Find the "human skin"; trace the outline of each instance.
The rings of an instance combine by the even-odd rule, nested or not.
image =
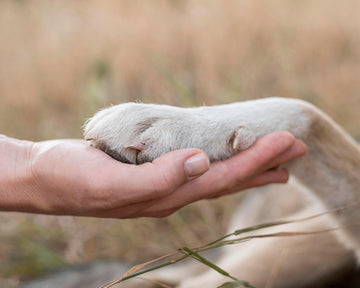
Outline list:
[[[115,160],[103,152],[88,145],[85,140],[71,139],[64,139],[39,142],[24,141],[0,135],[0,210],[60,215],[72,215],[111,218],[160,217],[168,216],[182,207],[198,200],[209,198],[214,198],[233,193],[249,188],[274,183],[285,183],[288,179],[288,172],[283,169],[274,169],[280,165],[305,154],[306,148],[304,144],[287,132],[282,131],[269,134],[257,140],[252,147],[226,160],[210,163],[206,154],[200,150],[191,148],[173,151],[163,155],[152,162],[139,165],[124,164]]]

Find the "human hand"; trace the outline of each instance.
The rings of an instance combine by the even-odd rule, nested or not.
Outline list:
[[[56,140],[33,143],[5,137],[0,139],[0,162],[2,167],[7,166],[0,177],[0,182],[4,183],[0,189],[0,210],[53,214],[119,218],[150,217],[161,217],[169,215],[187,204],[201,199],[218,197],[252,187],[273,183],[287,182],[288,174],[286,170],[273,170],[278,166],[305,153],[305,145],[287,132],[275,132],[261,138],[250,148],[224,161],[215,162],[209,165],[207,156],[199,149],[186,149],[170,152],[149,163],[138,165],[123,164],[113,159],[103,152],[90,146],[84,140]],[[2,157],[5,152],[8,157]]]

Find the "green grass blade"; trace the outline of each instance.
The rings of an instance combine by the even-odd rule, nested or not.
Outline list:
[[[210,261],[205,258],[198,253],[191,249],[187,247],[183,248],[179,250],[182,251],[193,258],[216,271],[222,275],[230,278],[236,281],[232,282],[226,282],[229,283],[235,283],[238,285],[244,286],[245,287],[254,288],[251,284],[245,281],[237,279],[237,278],[229,274],[229,273]],[[238,286],[228,286],[231,287],[240,287]],[[225,283],[227,285],[231,285],[226,283]]]
[[[216,288],[229,288],[246,287],[250,287],[252,286],[247,286],[241,281],[235,281],[231,282],[228,282],[224,283],[221,285]]]

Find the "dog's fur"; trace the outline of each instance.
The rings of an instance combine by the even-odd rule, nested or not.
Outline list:
[[[85,138],[95,147],[102,149],[113,157],[123,162],[138,164],[150,161],[169,151],[182,148],[196,147],[205,151],[212,161],[222,160],[249,147],[260,137],[273,131],[286,130],[306,143],[308,151],[306,156],[285,165],[294,179],[283,194],[278,186],[275,192],[259,193],[251,192],[248,198],[241,205],[231,226],[234,230],[241,227],[277,219],[304,217],[325,210],[333,212],[326,216],[309,221],[292,223],[285,227],[268,228],[272,233],[278,231],[312,231],[321,230],[331,227],[340,227],[335,236],[331,234],[321,234],[310,236],[284,237],[254,240],[238,246],[227,248],[218,263],[223,268],[232,274],[250,282],[259,287],[303,287],[329,277],[329,275],[352,263],[354,255],[360,256],[360,210],[358,206],[360,195],[360,150],[354,140],[330,118],[311,104],[298,100],[279,98],[269,98],[258,100],[211,107],[182,108],[160,105],[129,103],[110,107],[101,111],[88,121],[85,128]],[[192,276],[179,272],[179,279],[173,278],[179,287],[216,287],[227,280],[211,270]],[[310,203],[304,204],[309,196]],[[276,216],[273,212],[280,211]]]

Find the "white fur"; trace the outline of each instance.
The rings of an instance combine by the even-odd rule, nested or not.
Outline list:
[[[252,241],[233,249],[230,253],[225,252],[220,262],[223,268],[248,281],[256,283],[261,287],[273,280],[272,287],[302,287],[321,278],[351,261],[352,254],[346,249],[350,249],[359,255],[360,247],[360,210],[357,204],[360,197],[360,151],[358,146],[337,124],[321,111],[304,101],[281,98],[268,98],[259,100],[210,107],[182,108],[160,105],[127,103],[105,109],[96,114],[86,125],[84,135],[92,145],[103,150],[121,161],[132,163],[142,163],[153,159],[169,151],[181,148],[196,147],[204,150],[212,161],[225,159],[249,147],[261,136],[274,131],[287,130],[307,144],[308,152],[306,156],[290,163],[286,167],[298,183],[293,190],[303,197],[307,194],[311,195],[313,203],[320,203],[320,206],[313,204],[291,210],[291,216],[302,216],[317,212],[321,206],[328,210],[349,206],[318,221],[311,221],[305,224],[295,223],[286,227],[270,229],[274,231],[287,228],[287,230],[322,229],[335,226],[343,228],[337,233],[338,241],[334,236],[309,239],[305,237],[283,238],[272,238]],[[226,281],[212,271],[208,271],[180,282],[178,287],[211,287]],[[290,251],[301,251],[301,247],[305,249],[301,257],[284,257],[280,265],[284,270],[272,280],[271,267],[284,249]],[[323,262],[323,258],[334,259],[323,272],[314,268]],[[253,216],[260,215],[261,210],[272,209],[259,207],[253,200],[250,211],[257,211]],[[239,213],[243,219],[249,215],[243,205]],[[324,244],[318,249],[314,249],[314,240]],[[292,191],[287,191],[285,199],[297,194]],[[237,220],[235,227],[239,228],[246,222]],[[278,218],[290,216],[279,214]],[[260,220],[267,220],[261,217],[256,217]]]

